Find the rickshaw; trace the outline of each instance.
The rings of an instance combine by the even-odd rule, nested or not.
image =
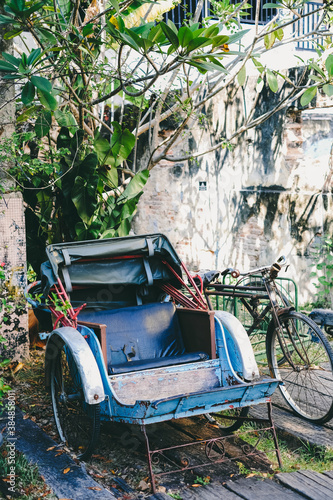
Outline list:
[[[152,488],[155,492],[155,482],[152,461],[154,451],[150,449],[146,428],[149,424],[198,415],[212,416],[225,411],[229,412],[230,423],[225,426],[230,432],[241,425],[250,405],[265,403],[270,404],[270,398],[280,381],[272,378],[260,378],[258,369],[248,336],[240,322],[232,315],[223,311],[211,311],[193,278],[180,259],[167,237],[161,234],[150,234],[137,236],[55,244],[48,246],[46,252],[48,260],[41,267],[41,281],[30,285],[27,296],[37,315],[48,313],[52,319],[53,331],[43,334],[47,341],[45,356],[45,384],[50,390],[55,421],[60,439],[74,449],[79,459],[88,460],[97,444],[101,422],[108,421],[140,425],[145,439]],[[277,448],[276,436],[270,413],[270,425]],[[206,443],[207,450],[213,443]]]

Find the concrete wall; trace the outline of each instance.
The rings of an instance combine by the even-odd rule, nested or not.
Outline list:
[[[141,233],[160,231],[168,235],[180,255],[191,270],[210,268],[221,269],[231,265],[243,270],[271,263],[281,254],[286,255],[290,264],[287,274],[281,276],[296,279],[302,303],[313,300],[315,291],[310,274],[313,269],[313,261],[308,250],[320,233],[328,232],[332,235],[333,209],[330,152],[332,140],[333,116],[319,110],[315,112],[301,111],[295,107],[275,115],[262,125],[249,131],[239,139],[233,151],[218,150],[195,161],[172,163],[163,161],[153,169],[146,189],[140,200],[138,212],[134,220],[134,232]],[[249,109],[254,94],[247,90],[245,96],[238,91],[217,100],[206,111],[206,126],[192,127],[187,138],[179,147],[179,151],[195,151],[211,146],[240,124],[245,108]],[[258,106],[261,112],[268,110],[274,101],[283,97],[285,91],[283,86],[277,96],[266,90],[259,99]]]
[[[26,245],[23,201],[21,193],[10,192],[14,184],[12,179],[5,174],[10,165],[6,164],[0,164],[0,183],[6,194],[0,193],[0,260],[1,268],[5,274],[5,279],[0,281],[0,290],[1,298],[7,305],[2,304],[0,308],[0,335],[6,339],[6,343],[0,343],[0,359],[7,358],[13,360],[20,360],[27,356],[29,351],[27,306],[23,294],[26,283]],[[0,80],[0,103],[9,103],[0,109],[0,142],[9,137],[14,131],[15,109],[14,86]],[[9,43],[2,39],[0,30],[0,51],[10,51]]]

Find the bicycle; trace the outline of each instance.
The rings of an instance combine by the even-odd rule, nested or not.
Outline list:
[[[253,318],[253,322],[247,331],[249,335],[253,334],[267,318],[270,313],[266,336],[265,347],[268,367],[272,376],[284,382],[280,387],[281,393],[287,403],[296,414],[315,423],[325,423],[333,417],[333,351],[326,337],[316,323],[302,313],[296,312],[288,300],[277,286],[275,281],[282,267],[286,266],[286,257],[281,257],[272,266],[264,266],[245,273],[235,285],[216,282],[216,276],[211,280],[199,277],[205,295],[210,309],[214,308],[209,297],[213,296],[236,297],[240,299]],[[241,282],[248,276],[261,275],[262,286],[242,286]],[[235,278],[240,276],[239,272],[233,269],[227,269],[221,275],[231,274]],[[260,308],[260,304],[268,298],[268,303]]]

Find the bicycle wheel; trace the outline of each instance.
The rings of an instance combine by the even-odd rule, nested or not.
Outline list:
[[[85,402],[84,397],[80,373],[73,357],[69,349],[64,345],[58,352],[52,363],[51,370],[51,396],[54,415],[56,425],[61,441],[67,444],[77,455],[80,460],[87,460],[91,455],[98,441],[100,430],[100,404],[90,405]]]
[[[233,432],[237,430],[245,423],[241,420],[237,419],[237,417],[247,417],[249,411],[249,407],[243,407],[241,408],[232,409],[217,413],[206,414],[206,418],[210,421],[208,422],[215,424],[224,431],[229,432]],[[235,417],[234,419],[230,418],[225,418],[226,416],[231,417]]]
[[[325,423],[333,417],[333,352],[328,341],[318,326],[309,318],[300,313],[293,311],[280,315],[281,330],[280,334],[273,321],[269,325],[266,342],[268,363],[271,375],[284,383],[279,387],[283,397],[295,413],[306,419],[316,423]]]

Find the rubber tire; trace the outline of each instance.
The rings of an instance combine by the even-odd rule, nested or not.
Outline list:
[[[210,422],[215,424],[218,425],[221,430],[231,433],[237,430],[242,426],[244,422],[240,420],[238,420],[234,421],[230,420],[230,425],[224,425],[222,424],[220,419],[224,418],[223,417],[223,413],[225,412],[221,412],[220,414],[207,414],[206,417],[209,421]],[[247,417],[250,408],[248,407],[241,407],[243,408],[238,408],[234,411],[238,412],[238,416],[243,417]],[[227,410],[229,412],[233,410]]]
[[[74,451],[79,460],[88,460],[91,456],[98,443],[100,432],[100,404],[90,405],[85,403],[79,371],[74,359],[71,355],[66,355],[66,345],[59,349],[51,364],[51,397],[55,423],[57,428],[60,439],[70,448]],[[66,363],[68,368],[71,366],[71,371],[67,379],[67,383],[65,387],[66,402],[59,401],[57,387],[59,387],[58,380],[63,380],[64,366],[66,371]],[[74,397],[73,401],[66,399],[73,391],[69,386],[69,383],[74,386]],[[84,428],[80,425],[83,416]],[[77,432],[79,429],[79,441],[77,438]],[[60,359],[64,362],[60,365]],[[88,437],[84,441],[84,436]],[[86,429],[86,423],[88,428]]]
[[[282,395],[287,403],[296,414],[309,421],[321,424],[326,422],[333,418],[333,351],[327,339],[316,323],[302,313],[291,311],[280,316],[279,320],[285,331],[287,326],[294,331],[294,335],[303,335],[298,343],[294,342],[288,333],[289,351],[296,369],[292,367],[287,358],[281,351],[280,342],[273,319],[268,328],[266,342],[266,347],[269,369],[272,377],[282,380],[284,384],[279,387]],[[297,321],[297,330],[294,329]],[[320,368],[317,367],[320,362]]]

